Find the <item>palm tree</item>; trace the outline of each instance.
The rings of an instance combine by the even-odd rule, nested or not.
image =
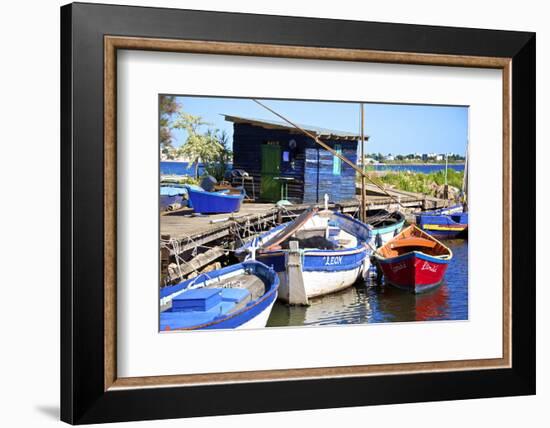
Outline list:
[[[217,130],[214,136],[219,144],[219,148],[215,154],[215,158],[211,159],[205,167],[208,173],[213,176],[219,181],[223,181],[232,159],[233,154],[229,147],[229,135],[224,131]]]

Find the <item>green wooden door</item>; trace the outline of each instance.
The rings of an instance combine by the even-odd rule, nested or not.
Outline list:
[[[261,172],[261,199],[268,201],[278,201],[280,198],[280,183],[273,178],[279,176],[280,172],[280,147],[275,145],[263,144],[262,147]]]

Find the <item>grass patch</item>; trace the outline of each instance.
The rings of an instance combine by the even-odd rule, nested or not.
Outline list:
[[[432,195],[434,190],[434,184],[441,187],[445,182],[445,173],[444,170],[430,173],[421,173],[405,171],[392,171],[377,177],[372,177],[374,180],[387,186],[406,191],[425,194]],[[464,175],[464,172],[448,169],[447,181],[449,185],[461,189]]]
[[[199,180],[191,176],[185,175],[180,177],[174,178],[169,178],[171,177],[165,178],[162,182],[161,180],[161,184],[167,185],[172,184],[178,184],[182,185],[187,184],[197,185],[199,182]]]

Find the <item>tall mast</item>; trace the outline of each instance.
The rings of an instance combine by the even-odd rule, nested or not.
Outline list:
[[[363,173],[361,176],[361,193],[360,210],[360,214],[359,218],[363,223],[366,219],[366,200],[365,177],[365,167],[364,163],[365,159],[364,154],[364,104],[360,102],[360,121],[361,133],[360,131],[361,138],[360,143],[361,145],[360,150],[361,162],[361,166]]]
[[[465,163],[463,180],[462,187],[463,211],[466,212],[468,211],[468,201],[467,197],[468,191],[468,168],[469,150],[470,128],[470,108],[468,108],[467,136],[467,141],[465,157]]]
[[[449,200],[448,181],[448,153],[446,153],[445,156],[445,167],[444,186],[444,191],[445,205],[447,205]]]
[[[448,175],[447,177],[448,169],[448,153],[446,153],[445,156],[445,186],[449,185],[448,184]]]
[[[381,185],[378,182],[367,176],[363,169],[359,167],[356,163],[352,162],[340,153],[339,153],[325,143],[317,136],[306,130],[276,111],[256,99],[252,98],[251,100],[273,114],[292,126],[299,131],[306,135],[334,156],[338,158],[347,164],[363,177],[363,178],[368,180],[383,192],[388,197],[399,205],[403,207],[399,199],[392,195]]]

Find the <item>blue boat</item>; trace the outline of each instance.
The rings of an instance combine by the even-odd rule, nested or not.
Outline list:
[[[428,211],[425,211],[421,214],[428,215],[449,215],[462,213],[464,209],[462,204],[457,204],[450,206]]]
[[[467,236],[468,226],[468,213],[460,212],[453,214],[432,214],[432,212],[418,214],[416,217],[416,223],[419,228],[433,236],[443,239],[450,239],[463,238]]]
[[[164,287],[160,292],[160,331],[211,329],[262,328],[266,326],[272,307],[278,296],[279,280],[274,270],[257,261],[248,261],[206,273],[172,286]]]
[[[237,212],[239,211],[243,200],[245,196],[243,192],[237,195],[228,193],[227,190],[218,192],[209,192],[197,186],[187,186],[187,190],[189,199],[189,206],[193,209],[195,213],[206,214],[226,213]]]

